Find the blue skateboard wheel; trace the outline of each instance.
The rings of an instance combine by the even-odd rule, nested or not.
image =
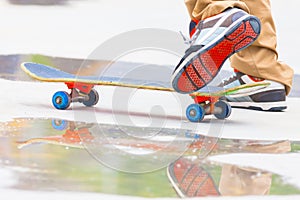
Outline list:
[[[56,92],[53,96],[52,101],[53,105],[56,109],[63,110],[67,109],[70,105],[71,101],[71,98],[69,94],[68,93],[63,91],[58,91],[60,92]]]
[[[198,122],[202,121],[205,115],[205,113],[204,109],[201,105],[197,104],[191,104],[186,110],[186,116],[189,121],[194,122]]]

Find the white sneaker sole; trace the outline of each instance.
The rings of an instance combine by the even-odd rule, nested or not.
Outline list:
[[[282,111],[286,109],[287,109],[287,103],[284,101],[280,101],[282,102],[263,102],[259,103],[255,102],[227,102],[234,108],[243,108],[255,110],[270,111]]]

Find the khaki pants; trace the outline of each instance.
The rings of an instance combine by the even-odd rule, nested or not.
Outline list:
[[[193,19],[202,20],[206,18],[220,13],[226,9],[232,7],[238,7],[259,18],[261,22],[262,26],[261,34],[255,42],[249,47],[233,55],[230,59],[232,67],[244,73],[249,75],[279,82],[285,85],[287,94],[291,91],[293,75],[294,74],[293,70],[286,64],[277,60],[278,56],[276,49],[277,43],[275,24],[272,18],[270,0],[196,0],[185,0],[186,5],[191,18]]]

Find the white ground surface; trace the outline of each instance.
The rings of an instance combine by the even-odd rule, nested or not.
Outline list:
[[[142,28],[161,28],[176,31],[182,31],[186,34],[188,18],[183,1],[163,0],[142,1],[136,0],[119,1],[113,0],[92,0],[90,1],[74,1],[71,5],[63,7],[55,6],[51,7],[17,6],[8,5],[5,0],[0,2],[0,19],[1,29],[0,36],[1,40],[0,55],[22,53],[37,53],[55,56],[79,58],[85,58],[99,45],[111,37],[130,30]],[[162,93],[155,93],[155,100],[146,107],[140,96],[153,96],[152,92],[144,91],[140,93],[134,93],[134,98],[129,99],[135,103],[129,104],[128,109],[112,109],[116,105],[112,100],[114,96],[112,88],[96,88],[103,93],[103,98],[96,108],[87,109],[80,105],[74,107],[74,111],[59,111],[54,109],[51,104],[51,96],[57,90],[66,88],[61,84],[11,82],[13,81],[0,80],[1,87],[0,96],[0,121],[4,122],[19,117],[60,118],[92,122],[111,123],[121,123],[128,124],[127,111],[135,112],[131,117],[131,124],[142,126],[154,125],[162,120],[158,116],[165,116],[163,125],[167,127],[182,128],[191,127],[204,134],[209,132],[225,138],[238,138],[280,140],[285,139],[300,140],[299,127],[299,116],[300,110],[299,99],[288,99],[289,110],[282,113],[268,113],[240,110],[234,110],[230,119],[224,123],[216,120],[207,120],[197,126],[181,119],[183,117],[182,110],[174,110],[178,105],[177,97]],[[278,41],[279,59],[285,61],[295,69],[296,73],[300,73],[297,49],[300,45],[298,21],[300,1],[272,1],[272,7],[278,33]],[[233,163],[240,165],[262,168],[284,176],[288,182],[300,186],[299,168],[299,154],[281,155],[263,155],[259,156],[252,154],[234,154],[211,158],[216,162]],[[101,198],[110,199],[144,199],[142,198],[85,193],[49,192],[33,192],[9,189],[7,180],[14,180],[9,170],[1,169],[0,174],[1,178],[0,191],[3,196],[18,199],[60,199],[64,198],[73,199],[97,199]],[[299,199],[299,196],[281,196],[253,197],[222,197],[217,199]],[[151,120],[147,115],[151,109],[154,114],[158,112],[157,116],[159,120],[155,121],[155,116]],[[179,105],[184,108],[190,100],[186,99]],[[156,107],[158,104],[163,108],[165,115]],[[167,64],[174,64],[174,60],[163,61]],[[162,95],[159,99],[157,95]],[[212,132],[217,129],[217,133]],[[120,118],[115,116],[124,116]]]

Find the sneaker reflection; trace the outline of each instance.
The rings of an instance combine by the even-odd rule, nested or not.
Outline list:
[[[216,176],[215,171],[210,166],[211,164],[205,162],[205,158],[204,160],[186,157],[181,157],[181,158],[170,164],[167,169],[168,177],[174,189],[181,198],[190,197],[217,196],[231,196],[254,195],[269,195],[272,183],[272,173],[257,169],[225,164],[221,166],[220,175]],[[285,153],[291,151],[291,143],[288,141],[270,142],[252,141],[243,141],[235,140],[236,146],[227,144],[225,146],[234,152],[270,153]],[[214,149],[214,151],[222,150],[229,151],[222,147],[222,143],[220,142]]]

